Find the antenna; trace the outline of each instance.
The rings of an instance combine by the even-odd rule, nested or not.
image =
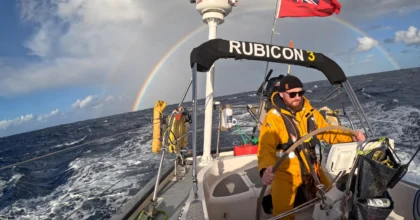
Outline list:
[[[223,24],[225,16],[226,18],[232,10],[232,6],[233,7],[237,6],[239,0],[190,0],[190,2],[195,1],[196,3],[196,9],[202,16],[203,22],[207,24],[209,28],[209,35],[208,40],[216,39],[217,31],[217,25]],[[204,133],[203,154],[201,158],[201,162],[204,163],[211,162],[209,161],[213,160],[211,153],[212,125],[213,108],[214,72],[214,63],[206,75],[206,87],[205,114]]]
[[[238,6],[238,0],[188,0],[192,3],[196,3],[196,9],[202,17],[203,22],[207,24],[209,28],[209,40],[216,39],[217,27],[219,24],[223,24],[225,18],[232,11],[232,7]],[[204,164],[211,162],[213,158],[211,154],[212,125],[213,108],[214,72],[214,64],[207,73],[206,76],[206,90],[205,111],[204,134],[203,153],[201,159],[201,163]],[[193,151],[193,162],[192,171],[194,196],[198,197],[196,164],[197,160],[196,151],[197,146],[196,139],[196,126],[194,125],[192,149]],[[193,88],[193,99],[196,98],[196,92]],[[196,78],[196,72],[193,72],[193,78]],[[194,112],[197,108],[195,102],[194,104]],[[195,70],[196,66],[192,69]]]
[[[257,92],[257,94],[261,94],[263,91],[265,85],[268,81],[273,71],[273,69],[270,69],[270,70],[267,75],[265,79],[259,88]]]

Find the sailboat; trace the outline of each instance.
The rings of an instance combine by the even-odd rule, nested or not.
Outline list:
[[[111,219],[175,219],[183,220],[244,219],[279,219],[294,214],[296,219],[420,219],[420,213],[418,204],[419,197],[418,193],[419,185],[402,180],[411,160],[406,164],[402,164],[394,150],[394,139],[376,136],[342,68],[330,58],[321,53],[277,45],[216,38],[216,28],[228,15],[237,4],[236,0],[191,0],[209,27],[209,40],[194,48],[190,55],[190,65],[192,72],[192,77],[182,97],[177,109],[165,118],[163,112],[167,102],[157,101],[154,109],[152,151],[161,154],[161,162],[157,175],[114,215]],[[319,187],[315,197],[295,206],[292,210],[273,216],[269,198],[282,195],[271,195],[270,186],[263,185],[258,168],[258,144],[243,147],[239,146],[226,150],[220,150],[217,142],[216,153],[212,155],[211,136],[213,110],[219,109],[219,132],[231,128],[236,122],[232,120],[232,108],[227,104],[213,103],[213,85],[214,63],[220,58],[234,60],[243,59],[303,66],[320,71],[338,92],[344,89],[357,114],[367,138],[365,142],[352,142],[327,145],[316,155],[325,159],[319,162],[333,184],[327,186]],[[277,168],[295,148],[302,144],[304,140],[326,131],[336,129],[347,131],[354,135],[358,135],[350,117],[331,110],[326,105],[318,111],[324,110],[329,126],[317,129],[297,140],[278,160],[273,169]],[[201,72],[207,72],[204,141],[202,155],[198,155],[197,128],[197,75]],[[262,100],[258,108],[248,105],[249,114],[254,118],[258,128],[264,121],[265,114],[269,108],[270,100],[269,96]],[[162,165],[167,153],[175,153],[177,157],[171,167],[164,169]],[[182,104],[190,88],[192,88],[192,108],[189,112]],[[267,70],[260,94],[267,93],[270,75]],[[188,148],[187,138],[191,134],[192,157],[185,156],[185,149]],[[343,126],[339,117],[346,117],[350,122],[350,126]],[[380,152],[387,161],[379,159]]]

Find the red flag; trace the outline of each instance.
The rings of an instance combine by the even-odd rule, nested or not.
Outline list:
[[[288,17],[324,17],[329,16],[333,14],[339,14],[341,7],[341,3],[336,0],[280,0],[278,14],[277,18]]]

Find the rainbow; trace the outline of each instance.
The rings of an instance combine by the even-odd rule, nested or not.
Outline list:
[[[140,104],[145,93],[150,83],[157,74],[156,74],[170,56],[181,46],[191,38],[202,31],[208,28],[208,26],[206,25],[201,25],[201,26],[191,32],[183,37],[176,43],[172,47],[169,51],[166,52],[164,56],[160,59],[152,70],[148,75],[139,92],[137,96],[136,95],[136,100],[132,108],[132,111],[136,111],[140,105]]]
[[[207,25],[202,25],[197,28],[183,37],[172,46],[157,63],[148,75],[146,79],[138,93],[136,97],[135,102],[132,107],[132,111],[136,111],[140,109],[140,105],[147,89],[153,79],[157,74],[160,69],[165,63],[172,54],[186,42],[194,36],[202,31],[207,30]],[[370,37],[367,33],[361,30],[354,25],[336,16],[330,16],[325,18],[327,18],[344,26],[349,28],[357,33],[366,37]],[[387,59],[396,69],[401,69],[398,64],[387,51],[378,44],[377,43],[376,47]],[[230,18],[246,13],[252,12],[265,11],[272,10],[272,7],[266,7],[254,8],[237,12],[232,15],[229,15]]]

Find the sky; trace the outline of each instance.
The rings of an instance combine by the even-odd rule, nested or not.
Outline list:
[[[185,0],[157,1],[131,0],[52,0],[44,1],[22,0],[0,2],[0,137],[87,119],[151,108],[157,100],[166,100],[170,105],[179,101],[191,76],[189,64],[189,55],[192,49],[208,39],[208,29],[194,5]],[[322,18],[276,18],[275,33],[272,44],[288,46],[291,39],[295,47],[322,53],[333,59],[341,66],[348,76],[420,66],[420,0],[367,0],[363,1],[341,0],[342,7],[340,14]],[[271,32],[276,4],[276,0],[241,0],[217,30],[217,38],[270,43]],[[263,79],[266,62],[221,60],[216,62],[215,75],[215,96],[224,95],[256,90]],[[310,69],[292,66],[292,72],[306,82],[325,79],[321,73]],[[198,76],[199,84],[198,97],[205,98],[205,73]],[[274,70],[275,75],[287,72],[287,66],[283,64],[270,64],[269,68]],[[191,92],[186,99],[191,100]]]

